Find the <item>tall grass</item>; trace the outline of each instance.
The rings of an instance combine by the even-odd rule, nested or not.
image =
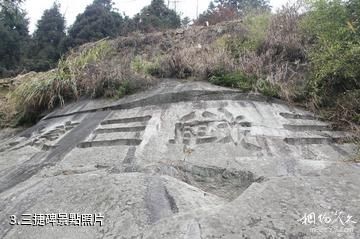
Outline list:
[[[56,71],[57,76],[59,85],[58,86],[66,90],[62,93],[68,93],[71,98],[77,98],[82,95],[90,95],[92,96],[96,94],[96,86],[94,89],[94,83],[99,80],[96,76],[96,70],[98,72],[99,64],[103,59],[107,57],[111,49],[109,42],[105,39],[104,39],[97,42],[84,45],[79,50],[70,52],[70,53],[66,58],[62,58],[59,62]],[[86,72],[92,71],[93,75],[91,76]]]
[[[7,109],[8,115],[11,111],[12,118],[18,123],[31,123],[37,120],[41,112],[59,105],[64,105],[65,101],[77,99],[82,95],[91,95],[94,90],[93,85],[87,84],[88,79],[84,72],[95,66],[106,57],[110,50],[109,44],[105,39],[97,42],[82,46],[81,50],[76,52],[72,51],[67,57],[60,60],[57,68],[46,72],[41,72],[34,74],[29,74],[27,78],[22,79],[20,84],[10,93],[8,103],[12,110]]]
[[[51,71],[38,73],[35,77],[23,81],[23,83],[18,86],[11,94],[10,98],[13,103],[18,104],[21,102],[21,105],[25,108],[28,106],[37,107],[52,106],[56,100],[56,98],[62,97],[59,93],[55,83],[58,79],[55,69]]]

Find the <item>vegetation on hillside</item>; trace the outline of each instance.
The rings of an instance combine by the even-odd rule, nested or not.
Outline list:
[[[354,0],[345,2],[338,0],[327,1],[325,0],[314,1],[310,6],[310,10],[306,17],[302,22],[303,27],[308,36],[312,41],[308,56],[311,63],[311,71],[307,83],[309,97],[311,98],[316,107],[327,108],[329,117],[328,118],[339,122],[348,123],[352,122],[360,124],[360,23],[360,7],[359,2]]]
[[[118,10],[113,7],[114,4],[112,0],[94,0],[82,13],[78,15],[74,23],[66,30],[66,26],[64,17],[60,11],[60,5],[55,2],[51,8],[44,11],[43,15],[38,22],[35,32],[30,36],[28,26],[27,14],[22,8],[22,3],[27,0],[0,0],[0,77],[9,77],[14,76],[20,73],[25,73],[31,71],[46,71],[55,67],[62,55],[74,48],[86,43],[97,41],[106,37],[115,38],[119,36],[125,36],[133,32],[149,32],[175,28],[180,27],[181,21],[180,16],[174,11],[170,9],[164,4],[164,0],[154,0],[133,18],[120,14]]]
[[[207,80],[215,84],[236,88],[248,92],[253,92],[280,98],[292,103],[306,106],[310,109],[321,113],[329,119],[334,120],[339,127],[349,127],[358,133],[360,118],[360,41],[360,7],[357,1],[325,0],[314,0],[305,4],[300,2],[285,6],[275,14],[268,11],[267,7],[251,9],[245,12],[228,4],[220,3],[215,4],[206,12],[217,11],[228,7],[235,11],[239,19],[208,26],[195,26],[188,28],[146,34],[134,33],[126,37],[119,37],[115,39],[106,39],[84,45],[71,51],[59,61],[56,69],[47,72],[30,74],[19,82],[6,98],[8,109],[1,109],[3,122],[23,122],[36,120],[42,112],[71,100],[75,100],[82,96],[93,97],[119,97],[155,83],[157,78],[179,78]],[[149,22],[157,22],[162,20],[152,18]],[[181,25],[177,18],[175,26]],[[162,24],[166,24],[170,19],[166,19]],[[139,15],[147,13],[144,9]]]
[[[70,53],[67,58],[61,59],[58,64],[57,68],[46,72],[27,74],[23,77],[19,79],[20,83],[7,96],[7,104],[2,106],[3,116],[3,123],[17,124],[31,124],[39,120],[42,115],[42,113],[59,105],[63,105],[67,101],[78,100],[80,96],[95,97],[121,97],[125,94],[129,93],[137,87],[143,87],[146,82],[141,82],[142,86],[136,83],[138,79],[123,78],[119,79],[120,75],[115,66],[115,62],[110,63],[108,60],[111,56],[111,52],[112,48],[109,41],[101,40],[100,41],[83,45],[78,51]],[[115,76],[111,71],[110,67],[114,67]]]

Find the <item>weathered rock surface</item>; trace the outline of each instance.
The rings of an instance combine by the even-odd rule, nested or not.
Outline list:
[[[191,82],[165,81],[160,87],[115,102],[99,101],[83,101],[72,104],[49,115],[35,126],[13,137],[4,137],[0,141],[0,238],[195,238],[360,238],[360,165],[347,161],[355,154],[356,146],[347,141],[348,133],[331,131],[327,124],[306,111],[288,106],[284,103],[215,86],[202,82]],[[56,225],[48,224],[43,226],[11,225],[11,215],[16,215],[18,220],[24,214],[47,214],[72,213],[89,214],[100,213],[104,216],[102,227],[99,222],[93,226]],[[302,216],[316,214],[315,224],[304,224]],[[321,215],[332,219],[331,224],[320,223]],[[325,227],[333,229],[321,232],[312,230]]]

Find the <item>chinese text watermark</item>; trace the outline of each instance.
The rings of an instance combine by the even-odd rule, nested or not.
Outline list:
[[[354,230],[354,225],[358,223],[351,215],[346,213],[342,211],[336,211],[332,212],[328,212],[317,214],[314,212],[306,213],[297,221],[303,225],[309,225],[315,227],[310,228],[310,232],[315,233],[352,233]]]
[[[54,214],[56,213],[44,214],[38,214],[22,214],[19,218],[15,215],[10,215],[10,225],[17,225],[40,226],[45,226],[47,225],[56,226],[103,226],[103,222],[104,216],[99,213],[90,214],[70,213],[60,213]]]

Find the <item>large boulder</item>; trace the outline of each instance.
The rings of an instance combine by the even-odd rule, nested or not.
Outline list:
[[[356,151],[356,146],[350,142],[351,133],[330,130],[329,123],[304,110],[287,105],[281,101],[244,93],[215,86],[202,82],[183,82],[167,80],[160,87],[115,101],[97,100],[85,100],[71,104],[48,115],[35,126],[12,137],[0,139],[0,238],[9,238],[200,238],[360,238],[360,202],[359,165],[351,161]]]

